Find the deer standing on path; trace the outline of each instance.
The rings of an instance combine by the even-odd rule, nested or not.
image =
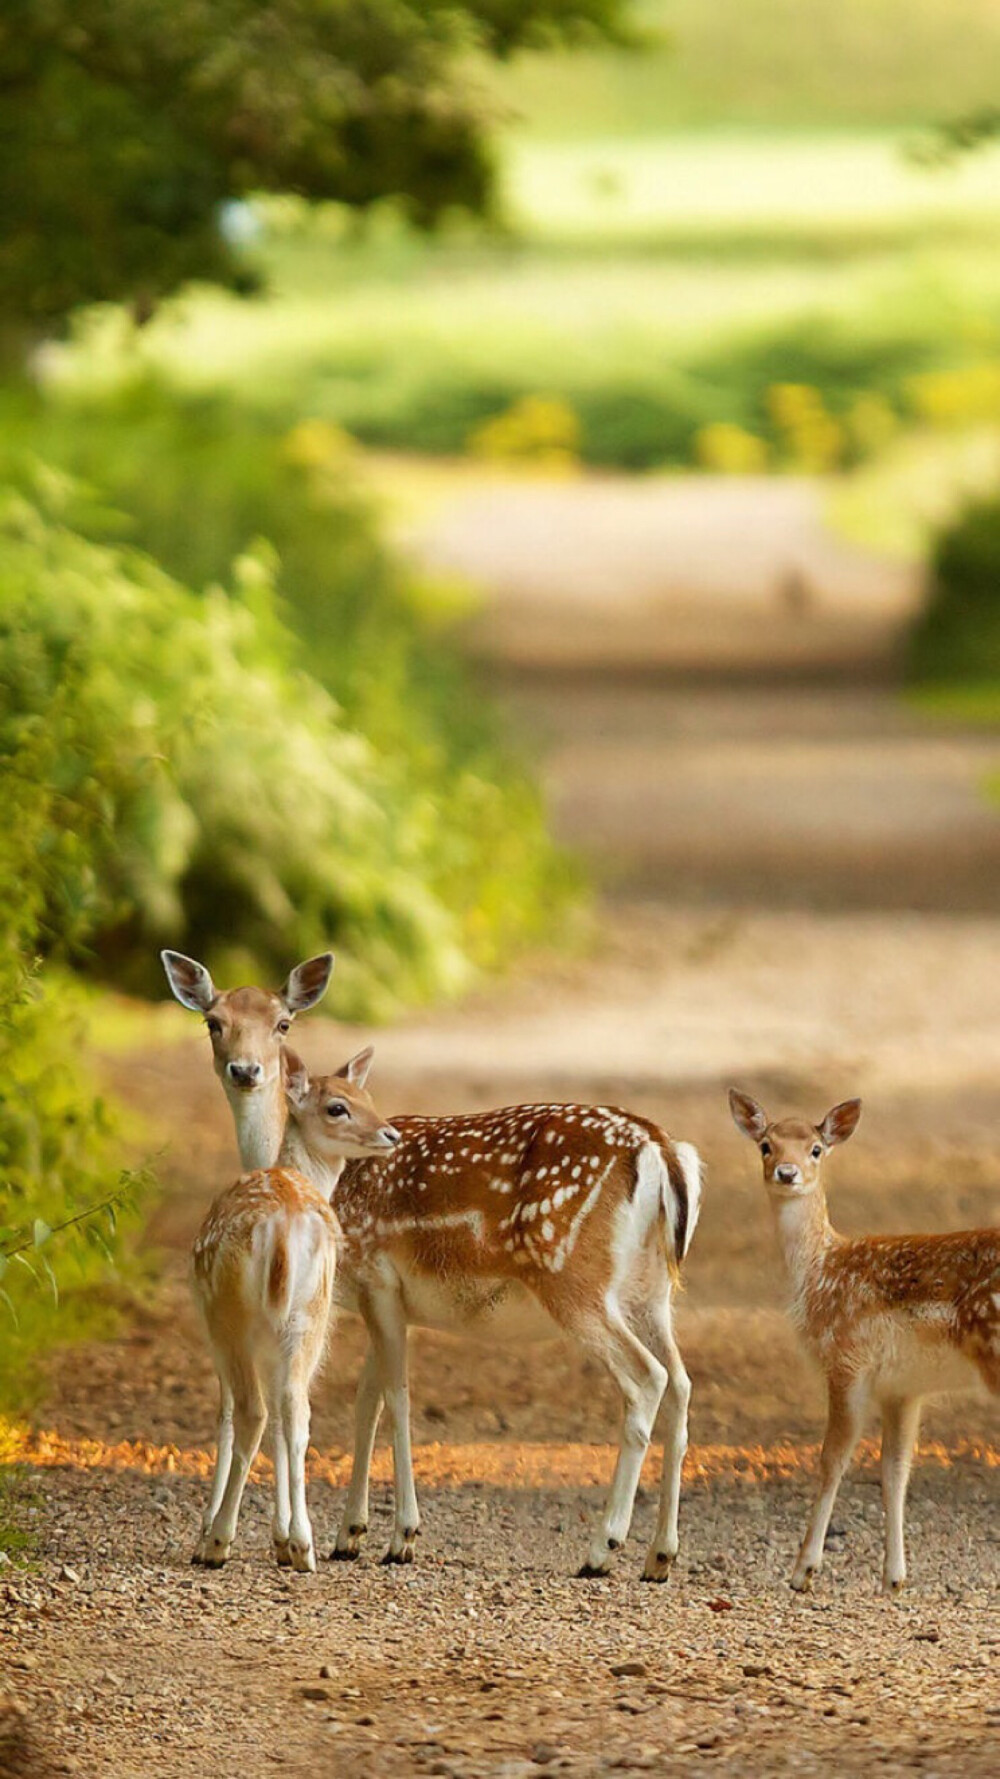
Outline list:
[[[212,1204],[192,1249],[194,1293],[207,1330],[221,1388],[215,1475],[193,1561],[219,1568],[230,1555],[245,1483],[269,1416],[274,1447],[275,1499],[272,1533],[277,1563],[310,1573],[317,1567],[305,1493],[305,1461],[310,1425],[310,1386],[325,1349],[336,1271],[339,1228],[328,1197],[308,1176],[314,1170],[334,1184],[347,1159],[386,1151],[398,1141],[397,1133],[378,1115],[364,1087],[372,1052],[366,1049],[334,1075],[310,1081],[302,1064],[289,1051],[284,1055],[290,1115],[276,1166],[244,1175]]]
[[[805,1592],[821,1568],[825,1538],[839,1485],[859,1439],[870,1407],[878,1406],[882,1420],[882,1489],[885,1518],[884,1592],[898,1593],[906,1581],[903,1508],[923,1398],[984,1386],[1000,1395],[1000,1230],[983,1229],[939,1235],[844,1237],[831,1228],[821,1177],[822,1164],[830,1148],[852,1136],[862,1112],[860,1099],[836,1105],[817,1126],[796,1118],[772,1123],[758,1102],[734,1088],[728,1097],[736,1126],[760,1148],[764,1177],[793,1291],[792,1318],[826,1375],[829,1403],[828,1422],[822,1450],[820,1492],[790,1581],[793,1588]]]
[[[629,1530],[640,1472],[659,1411],[663,1415],[664,1455],[658,1518],[643,1573],[646,1580],[665,1581],[677,1555],[680,1476],[686,1444],[690,1385],[672,1330],[672,1294],[700,1209],[701,1169],[697,1152],[647,1120],[614,1108],[541,1104],[457,1117],[393,1119],[402,1141],[385,1163],[350,1163],[336,1185],[334,1208],[344,1236],[336,1299],[365,1319],[370,1344],[357,1391],[353,1473],[334,1556],[356,1558],[367,1527],[370,1464],[383,1399],[389,1416],[394,1457],[395,1519],[386,1561],[412,1562],[419,1521],[411,1454],[406,1342],[408,1323],[494,1340],[544,1338],[567,1333],[605,1365],[622,1393],[624,1414],[620,1448],[607,1505],[580,1573],[605,1574]],[[163,954],[168,977],[178,999],[206,1013],[218,1072],[225,1083],[234,1045],[251,1050],[262,1071],[254,1090],[263,1103],[244,1118],[242,1096],[230,1095],[243,1155],[264,1129],[280,1144],[286,1110],[280,1086],[281,1020],[275,1018],[275,997],[248,988],[220,996],[204,966],[175,953]],[[225,1012],[236,995],[243,996],[239,1032]],[[259,996],[251,1032],[246,996]],[[311,971],[314,960],[292,972],[290,985]]]

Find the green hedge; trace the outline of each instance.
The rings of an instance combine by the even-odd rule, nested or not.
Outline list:
[[[929,568],[929,597],[924,611],[911,634],[910,661],[912,676],[920,681],[979,685],[1000,684],[1000,496],[970,505],[957,521],[942,532],[934,548]]]

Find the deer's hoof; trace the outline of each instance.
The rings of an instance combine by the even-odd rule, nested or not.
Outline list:
[[[407,1545],[399,1549],[389,1548],[385,1553],[382,1559],[382,1566],[402,1566],[412,1564],[414,1560],[414,1552],[412,1546]]]
[[[292,1567],[297,1573],[316,1573],[316,1562],[314,1550],[312,1544],[304,1545],[293,1540],[289,1543],[289,1560]]]
[[[676,1553],[661,1552],[651,1548],[647,1555],[643,1569],[641,1579],[648,1582],[663,1583],[669,1580],[676,1562]]]
[[[814,1578],[818,1571],[814,1565],[794,1572],[790,1580],[790,1588],[799,1593],[808,1593],[812,1591]]]
[[[293,1562],[292,1554],[289,1540],[275,1538],[273,1542],[275,1560],[279,1567],[291,1567]]]

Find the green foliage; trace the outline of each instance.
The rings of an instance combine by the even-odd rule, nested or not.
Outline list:
[[[488,755],[459,767],[426,745],[400,758],[393,743],[407,712],[397,713],[384,755],[374,741],[352,729],[326,691],[296,664],[301,654],[275,603],[271,546],[246,551],[235,564],[230,588],[195,594],[138,550],[95,542],[73,527],[74,489],[48,472],[45,508],[9,490],[0,515],[0,673],[8,689],[7,725],[18,737],[59,706],[65,711],[53,761],[52,860],[42,915],[43,927],[56,936],[86,923],[99,966],[132,986],[158,986],[154,950],[167,941],[226,962],[280,976],[291,957],[333,945],[342,955],[335,989],[342,1012],[381,1017],[403,1003],[458,990],[478,963],[500,961],[509,945],[548,924],[563,872],[545,842],[535,793]]]
[[[482,210],[489,202],[492,166],[483,135],[487,111],[480,88],[466,76],[466,55],[506,56],[525,44],[622,33],[623,0],[357,0],[28,0],[7,0],[0,22],[0,316],[45,327],[87,300],[129,300],[145,315],[163,294],[196,277],[243,287],[253,280],[243,256],[219,223],[224,204],[258,190],[289,191],[363,208],[388,195],[400,199],[416,220],[429,223],[454,204]]]
[[[0,1407],[19,1403],[32,1388],[32,1359],[47,1346],[109,1318],[101,1299],[117,1253],[117,1208],[130,1209],[135,1193],[117,1181],[113,1161],[118,1122],[97,1092],[82,1058],[83,1028],[78,997],[67,980],[39,975],[33,960],[44,942],[57,951],[56,924],[69,942],[83,939],[92,900],[91,868],[86,860],[102,817],[96,787],[84,787],[84,796],[71,806],[66,800],[58,753],[71,725],[72,682],[69,674],[45,711],[15,716],[6,699],[0,728],[0,822],[5,840],[0,862],[0,1339],[5,1357],[0,1370]]]
[[[910,661],[912,675],[921,682],[953,682],[979,688],[1000,682],[1000,498],[994,497],[970,504],[961,516],[941,533],[933,552],[930,567],[930,591],[927,605],[911,636]]]

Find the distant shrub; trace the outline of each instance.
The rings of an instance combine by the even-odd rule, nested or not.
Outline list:
[[[939,426],[959,426],[1000,419],[1000,360],[982,360],[966,366],[926,372],[908,379],[907,392],[912,410],[918,418]]]
[[[400,1004],[458,990],[477,962],[495,962],[508,945],[547,924],[563,878],[544,839],[534,793],[512,777],[500,785],[468,771],[437,774],[449,798],[417,793],[392,758],[349,727],[326,691],[296,665],[297,647],[275,604],[271,552],[246,553],[235,565],[232,587],[197,596],[136,550],[93,543],[51,511],[57,496],[72,503],[73,491],[50,488],[48,513],[9,491],[0,510],[0,674],[7,689],[4,732],[19,740],[72,682],[73,728],[55,762],[53,868],[46,886],[46,920],[57,933],[66,930],[66,908],[84,908],[95,954],[117,980],[143,987],[156,983],[155,946],[171,940],[280,975],[290,957],[333,944],[341,953],[336,985],[338,1007],[350,1015],[384,1015]],[[81,806],[93,815],[87,845],[75,843]]]
[[[502,462],[527,463],[538,468],[562,470],[574,467],[578,459],[581,440],[580,421],[570,404],[564,398],[528,395],[518,399],[504,412],[478,425],[469,435],[467,445],[472,455]]]
[[[957,521],[944,530],[937,541],[930,564],[929,594],[925,610],[911,633],[910,669],[917,680],[980,683],[1000,681],[1000,497],[972,504]]]
[[[706,470],[724,474],[751,474],[763,472],[768,467],[769,451],[767,442],[742,427],[731,423],[718,422],[699,429],[695,437],[695,451],[698,464]]]
[[[805,384],[777,383],[768,390],[768,409],[777,435],[782,456],[790,466],[805,473],[824,473],[836,468],[844,453],[845,439],[843,428],[827,411],[819,391]]]

